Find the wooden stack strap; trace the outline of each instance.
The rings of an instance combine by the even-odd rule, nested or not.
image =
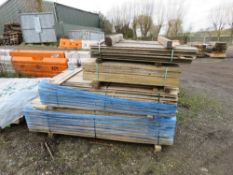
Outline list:
[[[98,49],[100,56],[101,54],[101,43],[99,41],[98,45]]]
[[[174,58],[174,52],[175,52],[173,48],[171,51],[171,56],[170,63],[172,63]]]
[[[166,86],[166,82],[168,73],[168,67],[166,67],[164,75],[164,79],[163,83],[162,83],[164,87]]]
[[[96,63],[96,78],[99,82],[99,65],[100,64]]]

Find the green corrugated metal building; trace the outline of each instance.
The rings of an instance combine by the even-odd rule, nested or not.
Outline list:
[[[42,2],[41,10],[44,12],[53,12],[56,20],[56,26],[58,33],[58,35],[64,35],[65,32],[69,30],[73,30],[85,28],[95,30],[100,30],[99,27],[99,16],[98,14],[85,11],[67,6],[55,2],[43,1]],[[37,12],[40,7],[39,2],[39,0],[8,0],[0,6],[0,34],[1,36],[3,32],[3,28],[4,24],[13,23],[20,23],[20,13]]]

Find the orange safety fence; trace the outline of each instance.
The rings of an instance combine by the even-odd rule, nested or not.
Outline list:
[[[82,42],[81,40],[77,40],[69,39],[61,38],[59,44],[59,48],[66,49],[64,48],[71,49],[81,49],[82,47]]]
[[[64,52],[58,51],[31,51],[33,50],[27,51],[21,51],[17,50],[19,51],[12,51],[11,54],[12,58],[12,62],[16,72],[21,73],[25,75],[36,77],[52,77],[60,73],[66,69],[68,68],[68,61],[65,57],[65,56]]]

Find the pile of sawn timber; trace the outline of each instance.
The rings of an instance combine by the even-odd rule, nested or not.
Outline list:
[[[165,47],[162,45],[157,41],[141,41],[125,40],[121,40],[121,41],[117,43],[113,46],[109,47],[105,44],[98,45],[94,46],[91,47],[91,56],[100,60],[104,60],[125,61],[135,62],[148,63],[165,63],[170,64],[177,63],[175,64],[182,63],[191,63],[196,57],[197,53],[197,49],[193,47],[187,46],[183,46],[181,45],[170,48]],[[169,47],[169,44],[165,44],[168,45]]]
[[[227,44],[226,42],[211,42],[205,43],[197,42],[193,42],[188,44],[190,45],[197,48],[198,50],[198,58],[205,58],[206,56],[212,58],[218,58],[222,59],[226,58]]]
[[[227,44],[226,42],[209,42],[207,47],[206,50],[206,55],[210,57],[211,58],[222,58],[222,59],[226,58]]]
[[[161,64],[160,60],[156,63],[156,59],[152,62],[145,57],[141,56],[144,61],[140,62],[133,60],[133,56],[129,60],[125,58],[124,53],[118,57],[124,58],[120,60],[106,57],[100,57],[101,61],[96,58],[91,58],[87,60],[82,69],[77,69],[74,71],[66,71],[49,81],[47,80],[42,81],[39,86],[39,93],[40,99],[33,101],[32,105],[25,109],[25,116],[30,131],[72,135],[95,138],[130,142],[151,144],[158,145],[172,145],[174,141],[176,122],[177,103],[179,88],[180,70],[178,65],[173,63],[174,59],[167,64]],[[146,48],[143,41],[137,41],[138,48],[142,47]],[[175,59],[189,60],[185,63],[189,63],[193,59],[183,57]],[[112,42],[113,46],[105,48],[111,50],[116,44]],[[169,49],[162,47],[172,53],[173,47]],[[130,43],[135,41],[123,41]],[[95,51],[92,50],[92,56]]]

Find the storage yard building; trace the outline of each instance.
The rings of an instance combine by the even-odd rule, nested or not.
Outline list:
[[[8,0],[0,6],[0,35],[4,34],[3,33],[4,24],[13,23],[20,23],[20,13],[39,12],[52,12],[54,15],[56,23],[56,28],[58,32],[58,35],[63,35],[68,31],[72,30],[83,29],[100,30],[99,27],[99,15],[95,13],[85,11],[71,7],[60,4],[55,2],[36,0]]]

